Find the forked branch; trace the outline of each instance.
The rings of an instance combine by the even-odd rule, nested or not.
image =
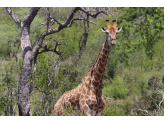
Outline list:
[[[58,45],[62,45],[57,43],[60,41],[56,42],[55,48],[54,49],[50,49],[47,45],[48,43],[46,41],[46,44],[44,48],[46,49],[43,50],[38,52],[38,54],[40,54],[44,52],[49,52],[50,51],[54,52],[60,56],[62,58],[63,58],[62,54],[58,51],[56,50]]]
[[[94,18],[96,18],[99,14],[103,13],[102,14],[108,15],[103,11],[98,11],[98,12],[94,14],[89,11],[85,10],[84,8],[80,7],[80,11],[81,11]]]

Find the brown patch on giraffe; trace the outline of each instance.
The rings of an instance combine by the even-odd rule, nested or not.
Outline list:
[[[83,109],[87,111],[89,109],[87,105],[85,105],[84,104]]]
[[[71,98],[69,98],[68,101],[71,102]]]
[[[99,73],[103,73],[103,69],[99,67],[98,70]]]
[[[99,88],[98,93],[100,93],[101,95],[102,90],[101,86],[102,88],[102,81],[103,77],[99,82]]]
[[[79,100],[76,100],[75,103],[76,105],[79,104]]]
[[[83,95],[82,93],[80,98],[83,99],[84,97],[84,93]]]
[[[84,99],[83,100],[82,99],[80,103],[82,104],[80,105],[84,105],[85,101]]]
[[[74,101],[75,101],[75,95],[72,95],[71,100]]]
[[[91,105],[90,103],[89,107],[92,111],[94,108],[94,103],[93,105],[91,101]]]
[[[104,63],[102,64],[106,63],[106,59],[105,59],[101,57],[101,63]]]
[[[106,42],[104,42],[104,49],[102,50],[107,49],[109,49],[109,45],[105,45]]]
[[[85,100],[89,99],[89,96],[87,95],[85,95]]]
[[[102,100],[100,97],[98,100],[98,105],[101,105],[103,101]]]
[[[103,104],[102,106],[99,106],[99,109],[103,109],[104,108]]]
[[[92,104],[97,104],[97,101],[95,97],[91,97]]]
[[[93,106],[93,110],[96,111],[98,110],[98,107],[95,103]]]
[[[90,90],[88,88],[87,93],[87,95],[90,95]]]
[[[98,104],[96,102],[94,105],[95,108],[98,108]]]
[[[93,84],[96,88],[97,87],[99,86],[99,82],[93,82]]]
[[[87,99],[86,102],[88,105],[91,104],[91,99]]]
[[[78,93],[75,95],[75,98],[77,101],[80,97],[80,93]]]
[[[89,98],[93,98],[94,97],[95,99],[95,91],[90,91],[91,97]]]
[[[99,65],[100,68],[102,68],[106,65],[101,62]]]
[[[101,78],[95,75],[95,81],[99,81]]]
[[[108,50],[106,49],[104,49],[103,52],[107,57],[108,54]]]
[[[102,57],[106,60],[108,59],[108,56],[107,55],[103,53]]]
[[[82,93],[85,94],[87,93],[87,91],[85,87],[83,87]]]
[[[96,72],[95,76],[100,79],[101,79],[102,75],[97,72]]]

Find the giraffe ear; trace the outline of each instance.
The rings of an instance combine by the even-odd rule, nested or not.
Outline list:
[[[122,29],[122,27],[118,27],[117,29],[117,33],[121,31]]]
[[[106,29],[103,27],[101,27],[101,30],[104,32],[106,32]]]

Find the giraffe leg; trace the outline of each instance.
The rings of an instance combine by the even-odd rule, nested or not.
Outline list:
[[[96,111],[94,110],[92,110],[92,116],[96,116]]]
[[[86,111],[86,116],[92,116],[91,113],[87,112]]]
[[[82,106],[82,109],[85,115],[88,116],[92,116],[91,110],[87,104],[86,104]]]
[[[96,116],[102,116],[102,110],[98,110],[98,114],[97,112]]]

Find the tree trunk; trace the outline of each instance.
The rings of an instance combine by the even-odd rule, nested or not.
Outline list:
[[[18,90],[18,101],[19,115],[22,116],[28,116],[32,115],[30,113],[30,88],[31,82],[30,84],[31,76],[32,61],[31,58],[31,50],[32,52],[29,36],[30,38],[30,26],[26,25],[25,27],[21,29],[21,44],[23,56],[23,63],[22,67],[21,72],[19,83]]]

